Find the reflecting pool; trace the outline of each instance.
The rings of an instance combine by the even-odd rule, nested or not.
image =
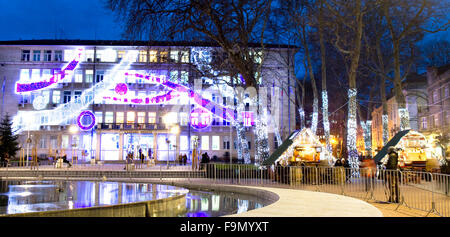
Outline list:
[[[152,200],[161,199],[182,194],[186,194],[186,213],[182,216],[193,217],[213,217],[239,213],[262,207],[269,204],[267,201],[250,195],[236,194],[232,193],[189,190],[184,188],[161,184],[143,183],[109,182],[87,181],[52,181],[0,180],[0,215],[7,214],[70,209],[99,206],[121,204]]]

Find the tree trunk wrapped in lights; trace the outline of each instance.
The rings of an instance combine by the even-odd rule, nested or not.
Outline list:
[[[357,132],[357,103],[356,99],[357,93],[357,88],[350,88],[348,92],[348,97],[349,101],[348,106],[348,110],[347,133],[347,142],[348,158],[349,162],[354,174],[358,172],[359,166],[357,146],[356,140]]]
[[[361,121],[361,126],[363,129],[364,142],[365,146],[365,150],[370,154],[372,150],[372,142],[371,144],[372,137],[371,135],[372,121],[368,120],[366,121]]]
[[[328,97],[327,92],[328,91],[324,90],[322,92],[322,111],[324,131],[326,143],[327,150],[328,150],[331,155],[332,153],[332,146],[330,142],[330,127],[328,113]]]
[[[389,141],[389,137],[388,122],[388,116],[387,114],[383,114],[382,117],[382,133],[383,145],[384,145]]]

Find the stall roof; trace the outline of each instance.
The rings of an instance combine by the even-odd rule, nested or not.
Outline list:
[[[374,159],[375,163],[377,163],[383,159],[387,153],[388,149],[390,146],[394,146],[395,147],[401,139],[402,138],[407,134],[408,134],[410,130],[405,130],[398,132],[392,139],[388,141],[384,147],[375,155]]]
[[[262,165],[270,165],[274,163],[288,148],[292,145],[295,138],[300,133],[299,130],[297,130],[295,131],[289,135],[289,137],[285,140],[283,142],[278,148],[278,149],[273,152],[269,158],[263,161]]]

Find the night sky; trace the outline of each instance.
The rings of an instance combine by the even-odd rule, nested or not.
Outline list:
[[[74,1],[66,0],[0,0],[0,40],[7,40],[50,39],[90,39],[95,40],[108,39],[112,40],[121,39],[121,27],[116,23],[115,18],[112,12],[104,7],[104,0],[78,0]]]

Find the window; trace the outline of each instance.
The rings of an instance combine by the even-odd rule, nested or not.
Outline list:
[[[138,61],[141,62],[147,62],[147,51],[145,50],[140,50],[139,52],[139,56]]]
[[[103,119],[103,113],[101,112],[95,112],[95,115],[96,123],[102,123]]]
[[[193,135],[192,137],[191,135],[191,149],[194,149],[195,141],[200,142],[198,140],[198,136]],[[198,146],[198,143],[197,144]]]
[[[177,112],[170,112],[166,113],[166,115],[164,115],[163,119],[163,123],[166,124],[173,124],[177,123]]]
[[[64,61],[70,61],[74,59],[74,50],[64,50]]]
[[[80,99],[82,92],[83,91],[74,91],[74,97],[75,103],[81,103],[81,97]]]
[[[116,112],[116,124],[124,123],[124,112]]]
[[[148,112],[148,123],[152,123],[152,124],[156,123],[156,112]]]
[[[439,127],[440,126],[439,115],[440,114],[435,114],[434,117],[435,122],[434,125],[435,127]]]
[[[188,113],[184,112],[180,112],[179,114],[180,118],[180,124],[181,126],[185,126],[189,124],[188,123],[189,118]]]
[[[448,98],[449,94],[449,89],[447,84],[444,88],[444,92],[445,98]]]
[[[168,60],[168,52],[166,51],[161,51],[160,54],[160,62],[167,62]]]
[[[279,145],[278,142],[277,136],[274,135],[273,138],[274,136],[274,148],[277,149]]]
[[[212,136],[212,150],[220,150],[220,137],[218,136]]]
[[[30,80],[30,70],[28,69],[21,69],[20,72],[20,81],[26,81]]]
[[[63,103],[67,103],[70,102],[71,98],[71,91],[64,91],[63,96]]]
[[[41,51],[39,50],[34,50],[33,53],[33,61],[40,61]]]
[[[75,73],[74,78],[74,82],[77,83],[81,83],[83,82],[83,78],[82,71],[78,70],[76,70]]]
[[[138,118],[137,122],[141,124],[144,123],[145,123],[145,112],[138,112],[137,114]]]
[[[61,138],[62,138],[61,140],[61,144],[62,148],[66,148],[65,149],[69,148],[69,136],[67,135],[62,135]]]
[[[105,123],[113,123],[113,112],[106,112],[105,115]]]
[[[50,50],[44,50],[44,61],[51,61],[51,57],[52,51]]]
[[[60,93],[61,95],[60,91],[56,90],[55,90],[51,93],[53,93],[52,96],[52,103],[57,104],[61,103],[60,102]]]
[[[56,50],[55,53],[55,61],[63,61],[63,54],[62,50]]]
[[[51,69],[43,69],[42,71],[42,75],[43,79],[48,80],[51,78]]]
[[[115,62],[116,60],[117,54],[115,50],[111,49],[106,49],[102,51],[101,56],[101,61],[104,62]],[[98,55],[97,58],[99,57]]]
[[[30,50],[22,50],[22,54],[21,59],[23,61],[30,61]]]
[[[157,62],[157,52],[156,50],[152,50],[150,51],[149,52],[149,61],[152,62]]]
[[[170,71],[170,75],[169,80],[172,82],[178,82],[178,71]]]
[[[180,61],[178,59],[179,55],[179,51],[175,50],[171,50],[173,51],[170,51],[170,59],[172,62],[176,62]]]
[[[184,85],[187,85],[189,81],[189,73],[186,71],[181,71],[180,78],[180,83]]]
[[[32,73],[31,77],[32,81],[36,82],[39,81],[40,81],[40,69],[32,69]]]
[[[93,62],[94,54],[94,50],[86,50],[85,53],[85,58],[87,62]]]
[[[188,136],[182,136],[184,135],[180,136],[180,150],[183,151],[187,151],[188,149]]]
[[[123,58],[125,55],[125,51],[121,50],[122,51],[118,51],[117,54],[117,59],[119,63]]]
[[[440,91],[437,89],[433,91],[433,103],[437,103],[439,99],[438,92]]]
[[[93,81],[93,70],[85,70],[86,83],[92,83]]]
[[[223,145],[223,149],[230,149],[230,142],[228,137],[224,137]]]
[[[204,150],[209,150],[209,136],[201,136],[201,149]]]
[[[129,124],[133,124],[135,121],[135,112],[127,112],[127,123]]]
[[[102,81],[103,81],[104,73],[104,71],[97,71],[96,74],[96,83],[98,83]]]
[[[189,63],[189,51],[181,51],[181,62],[184,63]]]

